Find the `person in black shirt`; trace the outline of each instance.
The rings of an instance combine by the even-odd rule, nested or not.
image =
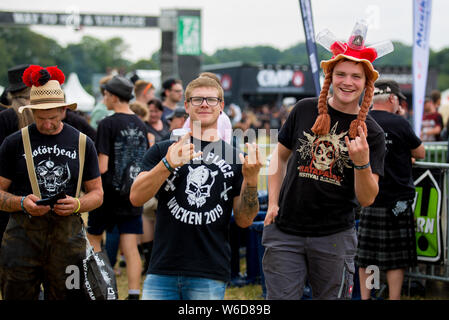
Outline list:
[[[105,90],[104,101],[108,109],[113,109],[115,113],[101,120],[98,126],[96,145],[98,153],[98,158],[104,191],[104,204],[96,210],[89,213],[88,224],[88,237],[96,251],[101,251],[102,234],[106,230],[112,230],[117,224],[120,235],[120,248],[125,256],[128,280],[128,299],[139,299],[140,289],[140,279],[142,267],[137,245],[137,235],[142,233],[142,206],[132,206],[129,199],[129,193],[132,182],[140,171],[142,159],[149,146],[148,135],[145,125],[129,107],[129,102],[132,98],[133,84],[122,76],[115,76],[102,86]]]
[[[236,149],[219,138],[217,131],[217,120],[224,107],[223,90],[215,80],[207,77],[199,77],[189,83],[186,90],[185,107],[194,124],[201,127],[191,126],[192,138],[188,133],[177,142],[165,141],[157,143],[146,152],[142,170],[131,188],[130,200],[135,205],[141,205],[154,196],[158,197],[157,220],[154,241],[149,270],[144,283],[142,299],[224,299],[226,281],[230,278],[229,222],[233,211],[236,223],[242,227],[250,226],[258,211],[257,180],[261,165],[257,146],[249,144],[249,154],[245,157]]]
[[[21,113],[17,112],[19,107],[29,104],[30,94],[30,88],[23,83],[22,78],[23,73],[29,65],[18,65],[8,70],[8,76],[9,86],[4,90],[7,96],[10,104],[8,108],[0,112],[0,146],[7,136],[28,125],[34,123],[34,119],[31,110],[26,109]],[[0,244],[9,219],[9,213],[7,212],[0,211]]]
[[[393,80],[384,80],[375,82],[375,88],[372,109],[369,113],[384,130],[386,143],[385,172],[384,177],[379,180],[379,194],[371,206],[363,209],[360,219],[358,234],[358,248],[355,262],[359,267],[360,286],[362,299],[370,299],[370,290],[366,285],[366,281],[369,276],[366,272],[366,268],[371,265],[375,265],[382,271],[386,271],[390,299],[395,300],[400,299],[405,269],[416,265],[416,246],[414,220],[412,205],[415,194],[415,188],[412,175],[412,158],[421,159],[425,158],[425,148],[421,141],[416,135],[408,121],[401,116],[396,114],[399,107],[399,99],[406,99],[400,90],[398,84]]]
[[[11,213],[8,225],[4,234],[0,259],[1,290],[3,299],[10,300],[38,300],[41,283],[44,288],[44,297],[49,300],[66,299],[79,295],[66,286],[68,265],[77,265],[85,257],[86,247],[83,225],[80,213],[92,210],[101,205],[103,198],[103,193],[95,148],[91,139],[86,138],[83,176],[80,177],[80,132],[69,125],[62,123],[65,108],[76,108],[76,104],[67,105],[64,101],[64,94],[60,86],[65,77],[61,71],[55,67],[30,66],[23,74],[24,83],[31,87],[30,104],[19,108],[19,112],[31,108],[36,122],[28,127],[30,146],[30,154],[35,170],[29,169],[35,179],[29,176],[22,139],[22,131],[18,131],[8,136],[0,148],[0,209]],[[39,199],[52,197],[61,192],[67,194],[53,206],[36,204]],[[84,194],[78,198],[77,189],[79,178],[84,187]]]
[[[277,146],[273,152],[269,167],[268,187],[269,203],[265,220],[262,243],[266,249],[263,259],[263,268],[267,290],[267,299],[301,299],[305,281],[308,277],[314,299],[351,299],[354,271],[354,257],[357,240],[354,226],[355,220],[354,212],[358,205],[365,206],[372,204],[378,192],[378,178],[382,176],[385,147],[383,131],[368,114],[374,89],[373,85],[378,76],[372,65],[376,55],[368,48],[357,48],[351,38],[346,45],[337,41],[331,46],[334,56],[329,60],[320,63],[326,77],[319,98],[305,98],[296,104],[279,133]],[[328,99],[329,88],[332,84],[334,94]],[[359,106],[359,100],[364,91],[364,98]]]

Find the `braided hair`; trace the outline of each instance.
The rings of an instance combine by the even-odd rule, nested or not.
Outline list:
[[[332,75],[335,64],[329,68],[327,73],[326,73],[323,85],[318,102],[318,116],[311,130],[317,135],[325,135],[329,133],[331,120],[328,113],[327,102],[327,98],[332,80]],[[353,139],[358,136],[358,127],[361,126],[366,137],[367,135],[367,129],[365,121],[372,101],[374,90],[374,80],[370,77],[371,73],[363,62],[363,66],[366,76],[365,91],[363,100],[357,118],[351,122],[349,130],[349,137]],[[346,60],[338,60],[342,62]]]

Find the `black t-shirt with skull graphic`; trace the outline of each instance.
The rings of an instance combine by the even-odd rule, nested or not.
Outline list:
[[[50,197],[62,191],[71,196],[75,196],[78,179],[79,167],[79,131],[65,123],[62,130],[59,134],[53,135],[45,135],[40,133],[37,129],[35,124],[29,125],[29,130],[32,154],[37,178],[42,198]],[[23,196],[31,194],[32,190],[27,170],[21,131],[18,131],[7,137],[0,148],[0,176],[8,179],[12,181],[8,191],[13,194]],[[84,170],[82,181],[88,181],[96,178],[100,176],[97,155],[93,141],[87,136]]]
[[[97,132],[96,145],[97,151],[108,156],[108,170],[102,176],[103,187],[105,195],[105,200],[102,207],[107,206],[112,209],[129,211],[130,214],[139,215],[142,211],[142,207],[133,207],[129,200],[129,186],[141,170],[141,164],[143,157],[149,146],[146,125],[134,114],[116,113],[105,118],[99,123]],[[122,189],[128,185],[127,191]]]
[[[318,98],[308,98],[300,101],[294,107],[279,134],[279,142],[293,152],[287,164],[287,172],[281,187],[279,199],[279,213],[275,221],[278,227],[285,232],[302,236],[325,236],[349,229],[354,226],[354,210],[358,205],[354,189],[354,173],[353,164],[349,157],[344,138],[348,133],[349,127],[352,120],[356,119],[357,115],[343,113],[328,105],[328,112],[331,118],[331,125],[330,134],[323,136],[316,136],[311,130],[318,113],[317,106]],[[370,162],[372,172],[382,176],[384,169],[385,143],[383,131],[369,114],[366,120],[368,131],[367,141],[370,149]]]
[[[223,141],[209,142],[202,141],[192,138],[192,142],[195,146],[195,152],[202,151],[202,156],[193,160],[189,163],[180,167],[166,180],[157,193],[158,203],[155,237],[149,272],[155,274],[192,276],[227,281],[230,277],[230,258],[229,227],[234,197],[239,196],[243,179],[241,170],[242,166],[238,156],[239,151]],[[143,163],[143,170],[148,171],[155,167],[166,154],[172,141],[163,141],[155,144],[146,154]]]

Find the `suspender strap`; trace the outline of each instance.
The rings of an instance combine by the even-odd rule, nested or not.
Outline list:
[[[34,195],[41,199],[41,195],[35,171],[34,163],[33,161],[30,140],[29,135],[28,126],[21,129],[22,134],[22,138],[26,159],[26,163],[29,177],[32,189]]]
[[[75,197],[79,198],[83,173],[85,159],[86,139],[86,135],[80,132],[79,139],[79,171],[77,187]]]

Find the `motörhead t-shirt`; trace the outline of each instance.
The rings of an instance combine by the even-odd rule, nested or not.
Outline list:
[[[206,142],[192,138],[192,142],[195,146],[195,152],[203,151],[201,156],[178,168],[166,180],[157,193],[158,205],[156,216],[155,238],[153,248],[149,272],[155,274],[192,276],[227,281],[230,277],[230,258],[229,227],[234,197],[239,196],[243,179],[241,171],[242,166],[238,157],[238,151],[230,145],[221,140],[214,142]],[[143,170],[148,171],[155,167],[166,154],[171,141],[161,141],[150,148],[144,157]]]
[[[62,191],[74,198],[78,180],[79,168],[79,131],[65,123],[62,130],[59,134],[53,135],[45,135],[40,133],[37,129],[35,124],[31,124],[29,128],[32,155],[39,187],[42,198],[50,197]],[[6,138],[0,148],[0,176],[13,181],[7,191],[16,195],[25,196],[32,193],[32,189],[28,175],[21,131],[17,131]],[[86,146],[85,161],[82,181],[88,181],[100,176],[97,155],[93,141],[87,136]]]
[[[354,185],[354,166],[349,157],[348,152],[344,139],[348,132],[351,121],[356,119],[357,115],[343,113],[328,105],[328,112],[331,118],[330,134],[322,136],[315,135],[311,130],[318,113],[317,106],[318,98],[308,98],[300,101],[294,107],[279,134],[279,142],[291,151],[291,156],[288,162],[286,174],[281,187],[279,198],[279,212],[275,221],[278,227],[285,232],[305,236],[325,236],[349,229],[354,226],[354,210],[358,204],[355,194]],[[372,172],[382,176],[384,168],[385,143],[383,131],[369,114],[366,120],[368,132],[367,139],[370,151],[370,162]]]

